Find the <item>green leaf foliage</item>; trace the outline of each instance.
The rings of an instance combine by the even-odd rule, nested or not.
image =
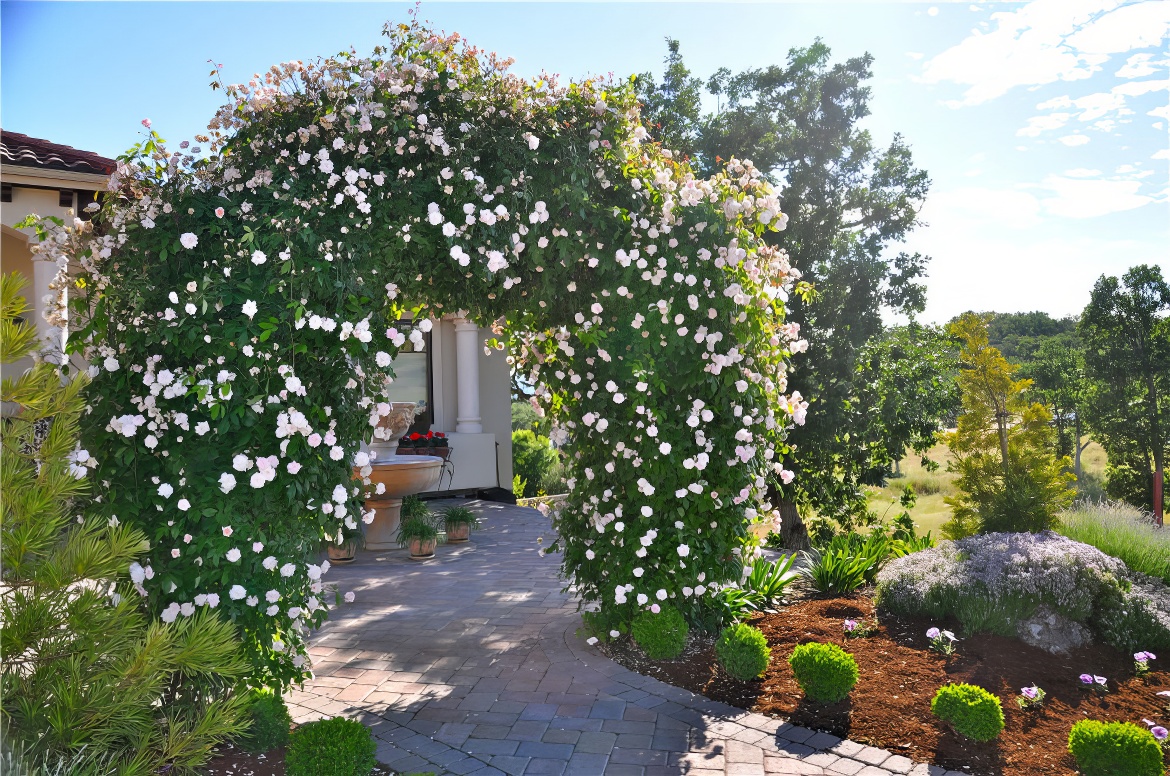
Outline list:
[[[1004,726],[1004,720],[1000,699],[981,687],[963,683],[947,684],[940,688],[931,702],[931,710],[934,715],[953,726],[960,735],[979,741],[991,741],[998,737]]]
[[[288,776],[369,776],[375,764],[376,744],[369,730],[361,723],[340,717],[325,720],[321,720],[303,725],[292,732],[286,753],[285,762]]]
[[[523,493],[517,496],[532,497],[538,495],[542,491],[547,492],[545,487],[559,461],[558,452],[551,447],[549,437],[536,435],[532,430],[523,429],[512,432],[513,475],[520,477],[524,484]]]
[[[64,381],[61,369],[44,360],[13,378],[6,367],[30,354],[36,340],[32,323],[14,320],[28,310],[20,291],[25,282],[14,274],[0,276],[0,343],[5,371],[0,394],[6,413],[0,427],[0,500],[3,506],[0,551],[5,563],[0,581],[0,688],[5,745],[22,752],[21,759],[29,769],[62,769],[71,774],[154,774],[161,765],[187,774],[207,760],[211,747],[241,730],[243,698],[232,696],[232,686],[246,675],[234,626],[205,610],[170,624],[149,617],[134,573],[148,573],[138,562],[148,546],[141,531],[113,520],[76,517],[78,502],[85,497],[96,461],[78,445],[78,423],[85,408],[83,375]]]
[[[852,655],[835,644],[810,642],[796,647],[788,661],[794,673],[796,680],[809,699],[816,702],[835,703],[846,698],[858,681],[859,669]]]
[[[837,595],[850,593],[864,586],[867,580],[875,574],[874,568],[878,563],[878,559],[874,556],[863,554],[853,547],[846,545],[817,550],[806,551],[801,554],[804,560],[802,571],[818,592]]]
[[[766,670],[771,658],[771,650],[764,635],[758,628],[739,622],[724,629],[715,645],[716,654],[722,667],[730,674],[741,681],[749,681],[762,676]]]
[[[284,700],[268,687],[250,692],[248,712],[250,717],[250,726],[240,740],[241,746],[249,752],[263,753],[288,745],[292,720]]]
[[[1129,722],[1103,722],[1095,720],[1082,720],[1074,724],[1069,734],[1068,749],[1076,760],[1079,771],[1085,776],[1163,776],[1164,772],[1162,748],[1149,730]]]
[[[631,634],[634,640],[650,659],[659,660],[672,660],[680,655],[686,644],[689,628],[685,619],[675,607],[668,605],[663,605],[658,613],[647,611],[640,614],[633,619],[631,627]]]

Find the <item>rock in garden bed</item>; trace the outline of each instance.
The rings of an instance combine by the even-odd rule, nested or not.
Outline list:
[[[930,651],[926,631],[931,625],[957,629],[957,624],[886,616],[873,636],[843,639],[843,621],[871,619],[875,612],[871,599],[860,595],[848,598],[803,600],[772,614],[759,615],[750,622],[763,631],[774,653],[763,679],[744,683],[727,675],[716,663],[712,638],[694,635],[683,655],[676,661],[649,661],[627,642],[609,645],[611,656],[630,668],[719,701],[890,750],[915,760],[992,776],[1076,776],[1076,764],[1066,750],[1071,725],[1082,719],[1140,722],[1144,718],[1170,724],[1167,700],[1154,694],[1170,688],[1170,673],[1158,666],[1142,679],[1134,677],[1133,657],[1100,644],[1077,647],[1058,656],[1016,640],[989,634],[978,634],[958,642],[956,653],[949,657]],[[806,702],[786,661],[796,645],[811,641],[835,642],[854,655],[860,669],[860,680],[847,700],[831,706]],[[930,713],[930,701],[939,687],[950,682],[965,682],[981,686],[1001,698],[1006,726],[998,740],[985,744],[963,739],[948,730]],[[1045,704],[1037,711],[1022,711],[1014,701],[1021,688],[1036,684],[1048,693]],[[1108,677],[1109,693],[1101,695],[1081,689],[1079,676],[1086,673]]]

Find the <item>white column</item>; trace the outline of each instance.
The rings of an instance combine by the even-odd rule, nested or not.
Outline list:
[[[455,431],[459,433],[479,434],[483,432],[480,414],[479,397],[479,377],[478,362],[480,345],[478,325],[464,318],[459,316],[455,320],[457,389],[458,403]]]

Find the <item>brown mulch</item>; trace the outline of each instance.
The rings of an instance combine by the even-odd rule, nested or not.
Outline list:
[[[1156,669],[1140,680],[1133,676],[1133,658],[1103,645],[1086,646],[1066,655],[1053,655],[1013,639],[982,633],[958,642],[956,655],[948,657],[929,651],[925,632],[932,624],[958,632],[957,624],[886,617],[872,636],[843,639],[843,619],[873,618],[872,600],[860,595],[846,598],[804,600],[754,618],[751,623],[762,630],[773,650],[773,659],[763,679],[744,683],[726,674],[717,664],[711,637],[695,636],[682,656],[676,661],[650,661],[626,640],[607,647],[614,659],[630,668],[719,701],[890,750],[919,761],[990,776],[1076,776],[1075,762],[1067,752],[1068,732],[1077,720],[1129,721],[1141,725],[1144,717],[1170,727],[1167,700],[1154,694],[1170,688],[1170,672]],[[786,660],[796,645],[810,641],[834,642],[853,654],[860,669],[860,680],[848,699],[835,705],[806,702]],[[930,702],[939,687],[950,682],[966,682],[984,687],[1002,699],[1006,728],[997,741],[984,743],[967,740],[948,730],[930,713]],[[1015,702],[1019,689],[1035,683],[1048,693],[1041,710],[1023,712]],[[1109,694],[1099,695],[1080,689],[1079,677],[1083,672],[1109,677]],[[1170,654],[1153,664],[1170,663]]]
[[[206,776],[286,776],[284,747],[261,754],[253,754],[229,744],[218,746],[213,760],[203,767],[202,772]],[[378,765],[373,770],[370,776],[394,776],[394,772],[384,766]]]

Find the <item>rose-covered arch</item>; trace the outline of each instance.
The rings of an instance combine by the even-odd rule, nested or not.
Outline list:
[[[791,478],[782,466],[786,429],[805,412],[799,395],[786,396],[786,358],[799,345],[796,327],[784,323],[784,302],[800,274],[761,236],[785,224],[775,194],[748,162],[733,162],[716,178],[701,181],[646,136],[631,83],[589,80],[562,87],[550,76],[526,81],[507,72],[508,64],[448,36],[406,25],[387,28],[389,46],[364,59],[347,53],[312,65],[286,62],[246,85],[226,86],[230,100],[195,147],[169,152],[153,132],[121,162],[96,228],[81,221],[51,242],[53,252],[79,260],[84,271],[71,282],[76,346],[94,366],[86,447],[98,456],[95,514],[143,526],[152,542],[148,561],[131,569],[134,581],[163,619],[183,618],[201,606],[215,607],[238,624],[262,682],[286,685],[306,672],[303,633],[326,617],[319,544],[359,530],[363,488],[351,469],[386,403],[381,391],[399,346],[420,334],[400,320],[410,310],[417,321],[459,310],[497,331],[568,439],[571,495],[555,519],[566,576],[584,601],[599,604],[607,627],[665,600],[697,618],[718,588],[733,578],[748,524],[772,513],[764,497],[768,478]]]

